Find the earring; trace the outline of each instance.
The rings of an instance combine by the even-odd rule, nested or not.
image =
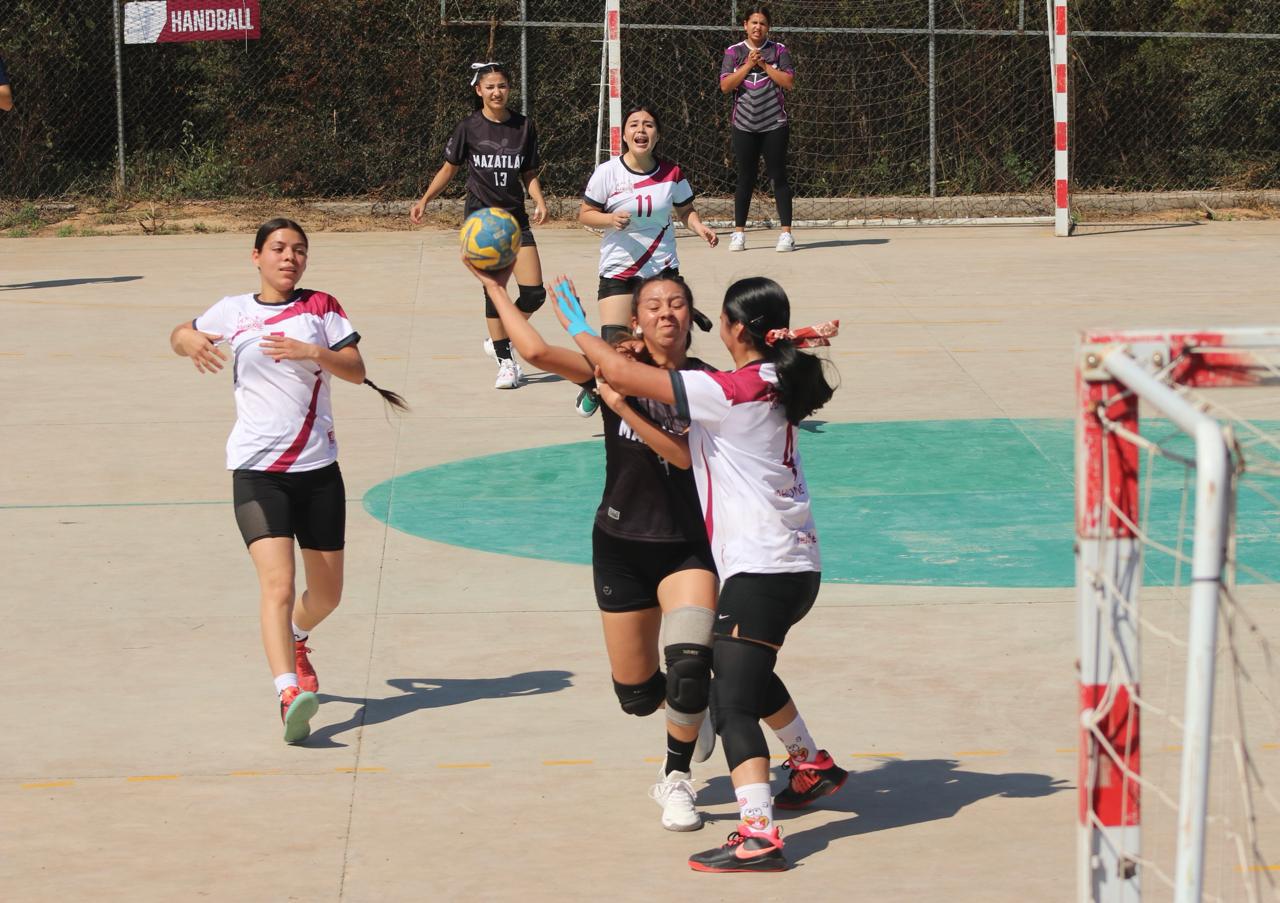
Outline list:
[[[633,334],[637,337],[642,337],[643,333],[642,328],[638,326],[633,329]]]

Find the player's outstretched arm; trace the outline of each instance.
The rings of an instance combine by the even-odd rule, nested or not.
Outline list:
[[[674,209],[681,223],[698,235],[712,247],[716,247],[718,243],[718,236],[715,231],[703,223],[698,213],[691,203]]]
[[[668,370],[630,360],[601,339],[589,325],[573,284],[566,276],[560,275],[554,284],[546,285],[557,319],[614,389],[624,395],[649,398],[668,404],[675,404],[674,392]]]
[[[547,220],[548,212],[539,177],[535,172],[530,171],[522,174],[522,178],[529,196],[533,201],[535,206],[534,212],[531,218],[532,225],[541,225]]]
[[[410,220],[416,224],[420,224],[428,203],[442,192],[448,183],[459,170],[460,166],[445,162],[433,178],[422,198],[410,210]]]
[[[227,360],[226,356],[216,344],[223,336],[196,330],[188,320],[176,325],[170,334],[170,346],[177,355],[190,358],[198,372],[216,373],[223,368],[223,363]]]
[[[604,378],[602,369],[597,368],[597,388],[602,401],[607,405],[657,454],[669,463],[683,470],[690,469],[692,461],[687,437],[675,435],[665,430],[629,404],[624,396],[613,388]]]
[[[585,383],[593,377],[593,368],[589,361],[580,353],[567,348],[548,344],[511,300],[505,287],[512,271],[512,267],[490,272],[479,270],[464,258],[463,264],[484,286],[515,349],[525,361],[542,370],[550,372],[576,383]]]

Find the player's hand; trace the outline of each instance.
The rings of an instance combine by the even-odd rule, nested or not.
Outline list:
[[[411,207],[410,216],[411,221],[415,224],[421,224],[425,209],[425,203],[420,200]]]
[[[548,212],[545,203],[535,203],[535,209],[531,221],[533,225],[541,225],[547,220]]]
[[[709,246],[713,248],[717,246],[719,241],[717,233],[712,229],[704,225],[699,228],[699,233]]]
[[[211,334],[190,328],[181,332],[178,341],[184,354],[191,359],[198,372],[205,373],[215,373],[223,369],[223,362],[227,360],[225,353],[218,347],[218,343],[223,337],[219,334]]]
[[[625,230],[631,222],[631,215],[628,211],[620,209],[616,211],[612,214],[612,227],[619,231]]]
[[[505,293],[505,287],[508,283],[514,268],[514,264],[508,267],[497,270],[486,271],[477,268],[464,254],[461,259],[464,265],[482,284],[492,298],[494,289],[502,289]]]
[[[597,335],[588,322],[575,288],[567,276],[561,275],[552,283],[545,286],[553,302],[552,306],[557,319],[571,337],[584,333]]]
[[[602,401],[613,410],[617,411],[620,405],[625,404],[625,397],[610,386],[603,376],[602,370],[597,366],[595,369],[595,377],[597,385],[596,391]]]
[[[761,65],[763,60],[762,52],[759,48],[750,50],[746,61],[752,65],[752,66]]]
[[[273,358],[277,363],[282,360],[316,360],[319,355],[319,346],[289,338],[283,335],[269,334],[263,336],[259,346],[264,354]]]

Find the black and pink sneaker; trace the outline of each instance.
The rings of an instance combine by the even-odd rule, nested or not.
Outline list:
[[[820,798],[837,792],[847,780],[848,772],[836,765],[826,750],[820,750],[813,760],[808,762],[798,762],[790,758],[782,765],[791,771],[788,785],[774,797],[774,807],[781,809],[805,809]]]
[[[719,873],[748,872],[773,872],[786,871],[790,866],[782,851],[784,845],[779,830],[776,826],[766,831],[757,831],[741,823],[728,837],[727,843],[720,847],[693,855],[688,860],[690,867],[696,871]]]

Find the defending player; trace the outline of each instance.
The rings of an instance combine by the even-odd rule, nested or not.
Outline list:
[[[662,825],[670,831],[689,831],[703,827],[691,781],[691,761],[704,761],[712,751],[715,737],[706,714],[710,684],[711,642],[717,581],[697,499],[683,422],[669,405],[626,398],[602,382],[606,482],[592,533],[593,576],[615,691],[623,712],[644,717],[666,706],[667,754],[650,794],[663,808]],[[688,285],[677,279],[657,275],[641,281],[632,294],[628,352],[662,369],[699,371],[709,366],[687,353],[695,313]],[[472,269],[491,295],[519,353],[533,365],[580,383],[593,377],[592,364],[577,350],[548,345],[512,304],[503,287],[505,273],[493,275]],[[665,658],[665,675],[658,659],[660,647]]]
[[[675,229],[677,219],[714,248],[719,241],[715,232],[703,224],[693,205],[694,193],[678,165],[655,155],[661,129],[658,114],[646,104],[630,108],[623,117],[624,154],[597,166],[586,187],[578,218],[584,225],[605,230],[601,246],[597,297],[603,336],[607,342],[628,330],[633,289],[640,280],[659,274],[679,276]],[[589,417],[597,407],[588,384],[578,396],[579,413]]]
[[[420,224],[427,204],[441,193],[460,168],[467,166],[465,215],[487,207],[499,207],[514,216],[521,228],[521,246],[514,269],[519,291],[516,306],[527,318],[542,306],[546,297],[538,252],[525,205],[525,190],[534,202],[533,224],[541,225],[547,218],[547,208],[537,173],[540,165],[536,133],[532,120],[507,108],[512,80],[509,69],[501,62],[472,63],[472,84],[476,95],[476,110],[458,124],[445,147],[444,162],[420,200],[411,208],[410,219]],[[496,359],[498,370],[494,388],[513,389],[520,385],[523,375],[511,352],[511,342],[486,291],[485,310],[488,337],[482,343],[486,354]]]
[[[260,292],[224,297],[203,314],[174,328],[169,339],[176,354],[191,358],[198,372],[218,373],[228,358],[219,345],[230,347],[237,419],[227,442],[227,467],[231,471],[236,519],[258,575],[262,640],[273,675],[287,742],[300,742],[310,734],[309,722],[318,708],[318,679],[308,659],[308,634],[338,606],[342,592],[345,533],[345,489],[339,467],[330,398],[330,376],[372,386],[394,407],[405,409],[402,398],[369,382],[357,343],[361,340],[338,301],[327,293],[297,288],[308,263],[308,240],[301,226],[282,217],[263,224],[256,234],[252,259],[260,272]],[[307,588],[295,599],[294,537],[301,549]]]
[[[737,281],[726,291],[719,332],[737,367],[734,372],[665,371],[622,356],[592,332],[570,283],[563,278],[554,286],[557,317],[615,390],[669,404],[690,423],[689,444],[698,490],[722,584],[715,623],[713,691],[716,719],[741,812],[741,822],[724,846],[693,855],[688,862],[696,870],[717,872],[785,870],[782,837],[773,822],[773,808],[803,808],[842,786],[848,774],[818,748],[774,667],[789,629],[810,611],[819,590],[821,562],[807,485],[796,441],[796,425],[830,398],[834,391],[824,375],[822,361],[799,350],[836,334],[836,322],[791,331],[789,299],[776,282],[758,277]],[[760,718],[772,728],[788,752],[789,784],[773,798],[768,782],[769,758]]]

